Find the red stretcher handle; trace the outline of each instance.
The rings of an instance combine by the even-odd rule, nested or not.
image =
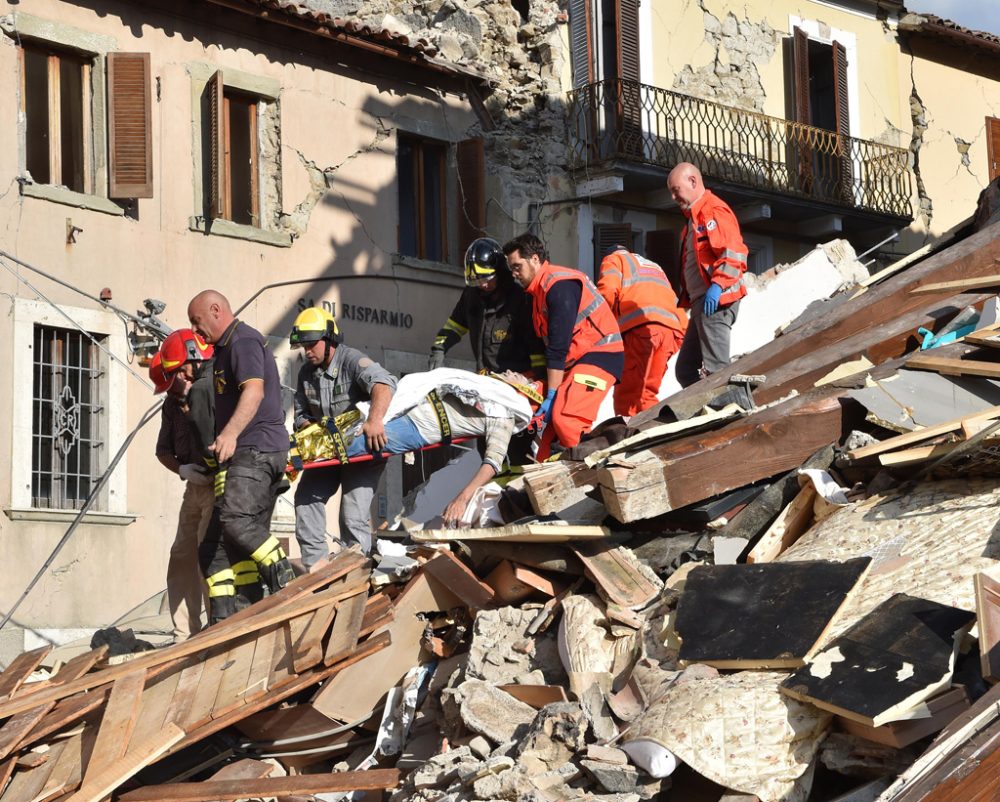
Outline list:
[[[314,468],[337,466],[343,464],[339,459],[335,458],[314,461],[303,463],[303,470]],[[376,460],[376,455],[369,453],[347,459],[347,464],[352,464]],[[473,436],[465,436],[452,439],[449,444],[454,444],[463,443],[477,438]],[[425,451],[435,449],[440,447],[445,444],[440,443],[429,444],[414,451]],[[377,458],[385,459],[394,455],[387,452],[382,452]],[[401,453],[413,453],[411,452],[398,452]]]

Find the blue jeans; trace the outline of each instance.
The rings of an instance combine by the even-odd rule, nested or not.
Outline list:
[[[387,443],[382,452],[394,454],[403,453],[419,449],[429,444],[430,441],[425,440],[413,422],[405,415],[388,422],[385,426]],[[348,457],[356,457],[369,453],[364,435],[357,436],[348,447]]]

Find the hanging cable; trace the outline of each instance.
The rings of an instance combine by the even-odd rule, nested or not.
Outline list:
[[[142,417],[125,439],[106,469],[100,476],[84,503],[69,527],[18,599],[0,622],[0,630],[8,623],[16,611],[50,567],[100,493],[112,473],[139,431],[158,414],[164,401],[160,400],[153,405]]]

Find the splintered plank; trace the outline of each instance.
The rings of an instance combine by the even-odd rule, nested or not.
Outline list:
[[[81,783],[84,763],[92,752],[96,735],[91,727],[68,739],[40,793],[36,798],[36,802],[45,802],[45,800],[55,799],[78,787]]]
[[[682,661],[704,663],[720,668],[786,668],[803,666],[871,564],[871,557],[860,557],[840,563],[823,560],[773,563],[703,566],[693,569],[687,579],[677,609],[675,628],[682,641],[679,657]]]
[[[974,615],[969,612],[904,594],[895,594],[817,653],[806,666],[794,672],[779,687],[783,693],[845,717],[876,728],[949,686],[954,665],[957,639],[973,624]]]
[[[229,658],[222,668],[223,678],[213,705],[211,715],[212,719],[220,717],[242,703],[242,698],[247,688],[248,679],[253,666],[253,660],[256,647],[256,639],[244,643],[229,652]]]
[[[189,709],[181,712],[181,717],[176,723],[188,732],[205,723],[211,719],[211,713],[224,677],[223,667],[229,658],[229,650],[222,649],[208,658],[204,663],[204,667],[196,690],[193,696]]]
[[[171,751],[182,749],[251,715],[280,702],[314,685],[325,681],[351,666],[369,658],[390,644],[389,633],[383,632],[373,636],[355,649],[354,653],[342,661],[330,667],[312,669],[301,675],[292,677],[290,681],[286,681],[279,687],[272,688],[266,695],[235,709],[226,715],[212,720],[197,728],[189,730],[186,738]]]
[[[982,676],[991,683],[1000,682],[1000,581],[984,572],[980,572],[975,578],[976,605],[979,635],[979,644]]]
[[[267,598],[221,623],[206,629],[185,641],[166,649],[149,652],[129,662],[86,675],[66,684],[39,691],[22,698],[16,697],[0,704],[0,718],[11,716],[47,701],[62,699],[75,693],[110,683],[119,677],[137,668],[151,668],[174,662],[243,636],[250,631],[258,631],[290,619],[326,604],[331,600],[312,593],[312,589],[332,581],[338,572],[346,573],[358,566],[352,560],[348,568],[331,561],[329,573],[319,571],[314,575],[307,575],[298,578],[276,594]],[[342,599],[358,593],[359,587],[349,587],[342,590]],[[253,611],[252,616],[240,617],[247,611]],[[280,595],[291,589],[289,596]],[[299,582],[308,578],[309,582]]]
[[[252,781],[226,781],[212,780],[190,783],[170,783],[146,787],[125,793],[119,797],[120,802],[210,802],[215,799],[224,802],[248,798],[278,797],[299,794],[341,793],[345,792],[392,789],[398,785],[401,773],[396,769],[375,769],[366,771],[351,771],[328,774],[299,775],[288,777],[268,778]]]
[[[38,767],[26,770],[15,771],[9,784],[0,798],[0,802],[32,802],[40,793],[51,774],[60,754],[66,746],[66,742],[58,742],[49,749],[49,760]]]
[[[784,551],[788,548],[808,529],[813,517],[814,504],[817,494],[813,484],[809,481],[799,492],[789,505],[783,509],[753,547],[746,560],[749,564],[773,562]]]
[[[16,766],[17,758],[12,756],[0,763],[0,797],[2,797],[2,793],[6,787],[9,780]]]
[[[919,355],[910,358],[906,364],[907,368],[912,369],[933,371],[946,375],[960,376],[965,375],[981,376],[991,378],[1000,378],[1000,363],[977,360]]]
[[[538,524],[514,524],[506,526],[474,529],[445,529],[414,531],[409,534],[415,542],[439,542],[477,540],[532,543],[539,542],[561,543],[577,540],[599,539],[607,537],[610,532],[605,527],[593,526]]]
[[[164,718],[164,723],[172,722],[181,726],[185,716],[191,708],[205,668],[205,662],[200,661],[182,669],[178,681],[174,694]]]
[[[425,570],[446,586],[469,607],[484,607],[493,601],[495,590],[483,582],[461,561],[449,551],[442,551],[437,558],[428,561],[425,565]]]
[[[271,670],[268,679],[268,686],[274,688],[295,675],[292,664],[292,638],[289,625],[285,623],[277,635],[275,646],[272,656]]]
[[[359,594],[342,602],[338,606],[324,656],[323,661],[325,665],[330,665],[338,660],[344,654],[353,649],[357,642],[368,601],[365,594]]]
[[[993,274],[983,276],[939,282],[935,282],[917,286],[910,289],[910,294],[926,294],[941,293],[954,294],[975,289],[986,289],[1000,286],[1000,275]]]
[[[138,715],[130,743],[126,751],[126,756],[134,749],[142,749],[152,735],[162,729],[166,714],[178,684],[181,672],[176,672],[162,678],[158,681],[150,685],[143,691]]]
[[[662,586],[658,582],[646,575],[639,567],[636,558],[618,545],[606,543],[575,546],[573,550],[584,564],[587,576],[601,588],[610,600],[626,608],[634,608],[643,607],[659,595]]]
[[[140,708],[146,676],[144,668],[122,677],[114,683],[103,715],[93,751],[87,765],[85,777],[89,778],[104,770],[110,765],[124,756],[130,742]]]
[[[268,679],[270,675],[274,653],[281,628],[274,627],[262,633],[258,639],[253,659],[253,665],[247,680],[247,685],[243,697],[243,702],[248,702],[266,694],[269,689]]]
[[[83,693],[66,698],[57,703],[50,713],[32,730],[25,737],[17,746],[18,751],[23,748],[67,727],[103,705],[111,690],[111,685],[87,693]]]
[[[328,605],[321,607],[309,614],[290,620],[289,625],[293,647],[293,667],[296,672],[301,672],[321,662],[323,656],[322,639],[328,632],[337,610],[337,602],[331,601]],[[330,595],[329,590],[334,591],[338,594],[342,592],[341,588],[335,586],[322,593]]]
[[[44,646],[18,655],[0,674],[0,699],[5,699],[15,694],[24,682],[35,670],[51,650],[52,646]]]
[[[133,776],[144,767],[154,762],[184,737],[184,731],[172,723],[168,723],[160,731],[153,733],[145,742],[133,742],[134,748],[130,748],[125,756],[109,765],[96,775],[88,778],[87,783],[82,786],[78,792],[69,798],[68,802],[98,802],[108,795],[123,782]]]

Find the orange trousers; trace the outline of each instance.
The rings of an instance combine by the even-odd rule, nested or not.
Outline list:
[[[550,456],[552,443],[555,439],[564,447],[569,448],[578,444],[583,434],[590,430],[597,415],[601,404],[616,382],[614,376],[594,365],[578,364],[566,372],[553,402],[551,420],[542,434],[536,459],[540,462]]]
[[[658,323],[647,323],[635,327],[622,334],[625,351],[625,363],[622,378],[614,391],[614,411],[616,415],[630,416],[655,404],[658,400],[657,396],[670,359],[680,348],[684,335],[672,328]]]

